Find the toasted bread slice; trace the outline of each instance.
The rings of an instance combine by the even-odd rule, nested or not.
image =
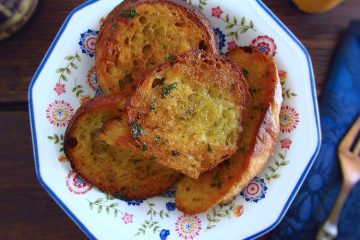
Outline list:
[[[242,128],[242,122],[250,95],[249,95],[246,82],[239,68],[228,58],[198,50],[188,52],[179,56],[171,63],[167,63],[157,68],[143,80],[132,97],[127,108],[129,121],[134,139],[145,151],[145,155],[149,157],[156,157],[156,161],[168,167],[175,169],[193,178],[197,178],[201,172],[211,169],[235,153],[238,147],[238,141]]]
[[[92,99],[80,107],[71,121],[67,129],[65,136],[65,153],[70,162],[73,169],[87,181],[97,187],[102,191],[109,193],[116,196],[122,196],[132,199],[143,199],[160,194],[165,191],[178,181],[181,175],[175,171],[146,158],[137,149],[133,143],[128,125],[122,111],[124,107],[126,99],[120,95],[109,95]],[[100,139],[103,124],[110,119],[117,122],[118,133],[123,135],[123,144],[119,147],[110,146]]]
[[[137,80],[142,79],[149,70],[161,64],[172,60],[174,56],[178,55],[190,50],[197,49],[201,49],[216,53],[218,52],[218,48],[212,26],[202,13],[192,6],[181,0],[125,0],[114,9],[106,18],[101,28],[96,47],[96,66],[99,83],[105,93],[117,92],[124,91],[133,92],[136,87]]]
[[[227,54],[243,71],[249,85],[249,90],[252,96],[247,117],[244,124],[244,128],[239,149],[235,155],[214,169],[201,175],[197,180],[185,176],[178,184],[176,198],[176,205],[178,209],[188,214],[195,214],[206,211],[220,203],[224,203],[232,200],[246,185],[250,181],[261,171],[268,161],[274,150],[276,139],[279,133],[279,115],[282,99],[281,88],[276,65],[273,59],[252,47],[241,47],[233,50]]]

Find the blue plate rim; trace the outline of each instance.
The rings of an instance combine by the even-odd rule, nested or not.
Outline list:
[[[79,227],[90,239],[96,239],[95,235],[84,225],[81,221],[66,205],[52,190],[45,182],[42,177],[40,173],[40,168],[38,152],[36,130],[34,116],[35,116],[33,106],[33,88],[36,81],[39,75],[42,71],[48,59],[51,55],[59,39],[63,33],[71,19],[74,14],[84,8],[100,0],[90,0],[78,6],[69,13],[47,52],[46,52],[45,56],[40,64],[31,81],[29,86],[28,95],[29,110],[30,122],[31,129],[34,154],[36,174],[38,180],[42,186],[55,201],[65,212]]]
[[[65,20],[59,31],[33,77],[30,83],[28,92],[29,112],[31,130],[34,153],[36,175],[41,185],[65,212],[79,227],[90,239],[96,239],[95,235],[84,225],[81,221],[52,190],[44,181],[40,173],[40,169],[37,142],[36,130],[35,125],[33,103],[33,88],[37,79],[58,41],[74,14],[84,8],[100,0],[89,0],[72,10]],[[245,238],[246,239],[253,239],[262,235],[270,231],[278,225],[284,216],[291,204],[301,186],[316,158],[320,149],[321,143],[321,136],[319,115],[318,108],[314,75],[311,59],[307,50],[304,46],[298,39],[276,16],[261,0],[256,0],[260,7],[279,25],[300,48],[305,55],[307,60],[310,76],[311,91],[313,103],[317,135],[317,140],[318,140],[316,148],[312,156],[305,169],[290,195],[283,208],[276,220],[266,228],[252,235]]]

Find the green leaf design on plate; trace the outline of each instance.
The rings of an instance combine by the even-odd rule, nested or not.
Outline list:
[[[63,143],[64,145],[64,134],[55,134],[51,136],[48,136],[48,139],[53,142],[53,143],[59,147],[59,152],[62,153],[64,152]]]
[[[225,18],[221,17],[220,19],[224,22],[226,23],[225,29],[230,30],[232,30],[230,32],[226,33],[226,36],[230,37],[233,40],[239,40],[241,34],[243,34],[247,32],[251,29],[251,30],[256,31],[255,28],[254,23],[251,19],[248,25],[246,22],[246,18],[242,16],[240,22],[239,22],[237,17],[235,16],[232,17],[232,21],[230,21],[231,17],[229,14],[226,14]]]
[[[74,59],[74,56],[67,56],[66,55],[65,60],[70,60]]]
[[[286,160],[286,150],[283,152],[279,152],[278,155],[279,159],[276,159],[272,165],[269,165],[267,168],[268,170],[269,171],[264,174],[265,179],[269,184],[272,179],[277,179],[281,177],[281,176],[278,172],[280,168],[288,165],[289,163],[290,165],[290,161]]]
[[[156,217],[157,218],[163,219],[165,217],[169,218],[170,217],[169,212],[171,211],[165,212],[163,211],[165,210],[161,210],[159,211],[155,210],[155,204],[148,201],[148,200],[144,201],[146,202],[148,208],[147,213],[148,218],[144,220],[144,221],[141,225],[141,227],[137,229],[137,232],[133,235],[137,236],[141,235],[139,234],[145,235],[146,231],[149,230],[153,232],[155,234],[159,232],[160,230],[159,221],[156,221]]]
[[[76,51],[75,55],[73,55],[65,56],[64,59],[68,62],[66,66],[65,67],[61,67],[56,69],[55,73],[60,73],[58,80],[59,85],[62,81],[67,81],[69,76],[72,74],[72,69],[76,70],[78,67],[76,63],[81,62],[81,58]]]
[[[73,94],[74,92],[77,98],[78,96],[78,98],[81,97],[84,92],[83,87],[82,85],[77,85],[76,82],[76,78],[75,81],[75,85],[72,90]]]
[[[94,201],[92,201],[88,200],[90,210],[94,210],[94,206],[96,206],[96,210],[98,214],[102,214],[100,213],[104,212],[108,215],[110,215],[112,211],[112,213],[115,218],[120,214],[123,216],[124,214],[121,210],[116,207],[120,206],[118,202],[110,202],[113,201],[120,201],[117,199],[109,196],[112,196],[106,193],[105,198],[98,198]],[[106,209],[105,210],[105,211],[102,210]]]
[[[200,10],[204,10],[204,8],[207,4],[207,0],[199,0],[197,4],[195,2],[194,4],[192,0],[187,0],[185,1],[191,5],[195,6],[196,7]]]
[[[223,204],[219,205],[212,209],[213,210],[209,213],[207,213],[207,217],[208,223],[206,227],[206,231],[207,231],[214,228],[216,225],[216,223],[220,222],[221,218],[231,218],[230,213],[234,208],[235,206],[233,202],[228,204]]]

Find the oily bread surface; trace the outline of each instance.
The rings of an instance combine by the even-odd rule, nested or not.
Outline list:
[[[231,201],[264,167],[267,163],[269,158],[273,153],[277,137],[279,133],[279,115],[282,99],[281,87],[276,66],[273,59],[252,47],[241,47],[231,51],[226,55],[230,58],[241,68],[249,85],[249,91],[252,96],[250,103],[247,117],[244,123],[244,129],[238,151],[228,160],[224,162],[214,169],[208,172],[201,174],[198,179],[193,179],[185,176],[178,184],[176,198],[176,208],[188,214],[195,214],[206,211],[220,203],[225,203]]]
[[[102,191],[117,196],[133,199],[143,199],[157,195],[165,191],[178,181],[181,175],[174,171],[144,157],[141,152],[137,150],[130,135],[130,131],[126,120],[123,113],[126,98],[120,95],[109,95],[95,98],[86,103],[79,108],[68,127],[65,136],[65,153],[73,169],[88,182],[99,188]],[[119,131],[123,136],[123,143],[121,147],[110,146],[100,138],[103,126],[108,121],[118,121]]]
[[[183,1],[177,0],[125,0],[116,7],[109,14],[101,27],[96,46],[96,67],[99,83],[105,93],[111,93],[123,91],[132,93],[138,81],[146,75],[149,70],[161,64],[172,60],[175,56],[194,49],[201,49],[216,53],[218,49],[213,29],[208,20],[197,9]]]
[[[197,178],[200,173],[213,168],[221,162],[233,155],[237,149],[239,136],[242,129],[242,123],[250,96],[247,90],[247,84],[238,67],[225,57],[201,51],[190,51],[176,58],[175,62],[164,64],[156,69],[143,80],[132,97],[127,108],[129,121],[138,144],[146,149],[145,154],[149,157],[156,157],[157,162],[181,172],[193,178]]]

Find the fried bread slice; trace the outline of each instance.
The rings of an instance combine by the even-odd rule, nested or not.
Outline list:
[[[180,179],[181,174],[144,157],[141,151],[136,148],[130,134],[130,130],[126,118],[123,113],[123,109],[126,101],[126,97],[119,95],[108,95],[99,97],[92,99],[80,107],[71,121],[66,131],[64,147],[66,156],[70,162],[73,169],[88,182],[94,185],[102,191],[116,196],[120,196],[132,199],[143,199],[157,195],[165,191]],[[100,138],[103,126],[110,119],[117,122],[118,134],[122,134],[123,144],[118,147],[110,146]]]
[[[149,70],[161,64],[172,60],[175,56],[194,49],[201,49],[216,53],[218,52],[218,48],[212,26],[202,13],[192,6],[181,0],[125,0],[112,10],[106,18],[100,30],[99,36],[96,45],[96,68],[100,86],[102,87],[104,93],[111,93],[123,91],[133,92],[136,87],[137,81],[144,77]]]
[[[268,56],[252,47],[242,47],[233,50],[226,54],[229,57],[241,68],[249,85],[249,91],[252,96],[247,117],[244,124],[244,129],[239,147],[237,153],[214,169],[208,172],[201,174],[198,179],[193,179],[185,176],[178,184],[176,196],[176,208],[188,214],[195,214],[206,211],[220,203],[225,203],[231,201],[256,175],[260,173],[268,161],[269,157],[273,154],[277,137],[279,133],[279,115],[282,99],[282,92],[275,62]]]
[[[157,162],[181,172],[193,178],[197,178],[199,174],[213,168],[221,162],[233,155],[238,148],[238,141],[242,128],[242,123],[250,96],[247,89],[247,84],[239,68],[226,57],[198,50],[188,52],[179,56],[172,62],[160,66],[147,76],[140,84],[131,99],[127,108],[129,121],[134,139],[144,151],[145,155],[149,157],[155,157]]]

